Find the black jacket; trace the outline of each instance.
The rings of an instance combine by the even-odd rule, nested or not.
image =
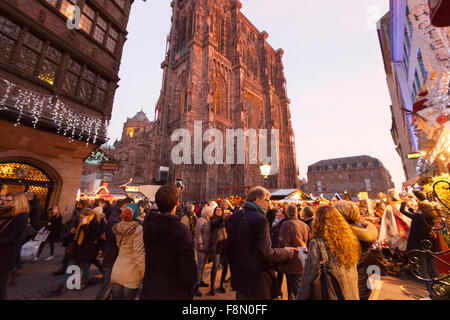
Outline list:
[[[15,216],[9,224],[0,235],[0,272],[7,272],[11,270],[20,263],[20,252],[21,244],[20,240],[24,232],[25,232],[28,220],[28,215],[24,212]]]
[[[29,201],[30,210],[29,214],[30,222],[31,225],[37,232],[41,227],[42,207],[39,199],[35,195],[33,199]]]
[[[439,216],[432,210],[432,206],[424,203],[419,203],[419,209],[417,213],[405,210],[406,206],[405,201],[401,205],[400,212],[406,216],[412,219],[406,250],[406,252],[413,250],[421,250],[423,249],[421,241],[424,240],[430,240],[430,234],[431,228],[427,225],[433,225],[432,219]],[[426,211],[426,214],[423,214],[423,211]]]
[[[279,222],[275,225],[270,228],[270,235],[273,249],[274,248],[280,248],[279,241],[279,236],[281,228],[281,227],[286,220],[286,218],[285,218]]]
[[[48,220],[48,223],[50,223],[50,225],[47,224],[46,229],[50,231],[50,233],[48,239],[49,240],[53,241],[57,241],[59,238],[61,232],[62,224],[62,218],[60,214],[58,217],[54,216]]]
[[[192,300],[194,288],[197,278],[196,273],[197,273],[191,234],[187,226],[181,223],[181,218],[175,215],[164,213],[153,213],[147,215],[144,221],[144,229],[143,233],[146,257],[146,267],[141,296],[141,300]]]
[[[73,257],[77,263],[89,262],[94,259],[97,255],[97,245],[98,231],[99,223],[95,217],[94,217],[92,221],[88,224],[82,226],[81,229],[84,233],[84,238],[81,245],[76,245],[74,252]],[[77,241],[76,239],[73,241]]]
[[[287,250],[283,248],[279,249],[274,249],[270,240],[269,225],[268,221],[264,215],[245,207],[244,209],[236,213],[231,216],[227,231],[228,237],[228,254],[230,265],[232,287],[237,291],[259,300],[267,300],[272,299],[276,289],[276,284],[275,273],[273,264],[287,261],[289,254]]]
[[[103,268],[112,268],[117,258],[119,251],[117,244],[115,235],[112,229],[115,225],[121,221],[120,217],[121,209],[117,206],[115,206],[110,209],[110,214],[106,224],[105,233],[106,238],[104,248],[105,251],[103,260],[102,265]]]

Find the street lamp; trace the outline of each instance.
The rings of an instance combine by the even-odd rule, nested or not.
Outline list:
[[[263,175],[265,180],[265,188],[267,188],[267,183],[268,177],[270,173],[271,169],[271,165],[269,164],[263,164],[265,165],[261,165],[260,168],[261,175]]]

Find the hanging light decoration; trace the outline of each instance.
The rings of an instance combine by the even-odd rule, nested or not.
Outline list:
[[[0,110],[4,110],[11,108],[18,111],[18,116],[14,126],[20,126],[24,116],[29,115],[32,119],[33,128],[36,128],[38,122],[45,118],[50,118],[57,128],[57,134],[61,134],[69,138],[69,142],[73,142],[76,139],[82,141],[86,141],[86,147],[90,142],[95,144],[99,136],[106,137],[109,120],[105,117],[84,114],[76,111],[60,100],[59,96],[49,96],[23,88],[5,79],[0,79],[0,88],[3,87],[5,92],[0,99]]]

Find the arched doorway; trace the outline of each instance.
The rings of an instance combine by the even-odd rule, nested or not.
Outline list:
[[[26,191],[34,192],[39,199],[45,211],[49,203],[49,200],[55,186],[54,182],[45,171],[30,164],[19,162],[0,162],[0,186],[1,194],[16,192],[28,192]]]

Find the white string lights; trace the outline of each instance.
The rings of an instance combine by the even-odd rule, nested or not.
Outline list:
[[[58,96],[50,96],[41,94],[24,88],[4,79],[0,79],[0,88],[3,87],[5,92],[0,99],[0,110],[12,108],[19,112],[18,117],[14,126],[19,126],[24,116],[28,114],[32,119],[33,128],[36,128],[38,122],[44,118],[50,118],[57,128],[57,134],[61,134],[69,138],[69,143],[75,139],[85,141],[87,146],[90,143],[95,144],[99,136],[106,137],[107,129],[109,125],[108,119],[81,113],[74,110],[60,100]]]

